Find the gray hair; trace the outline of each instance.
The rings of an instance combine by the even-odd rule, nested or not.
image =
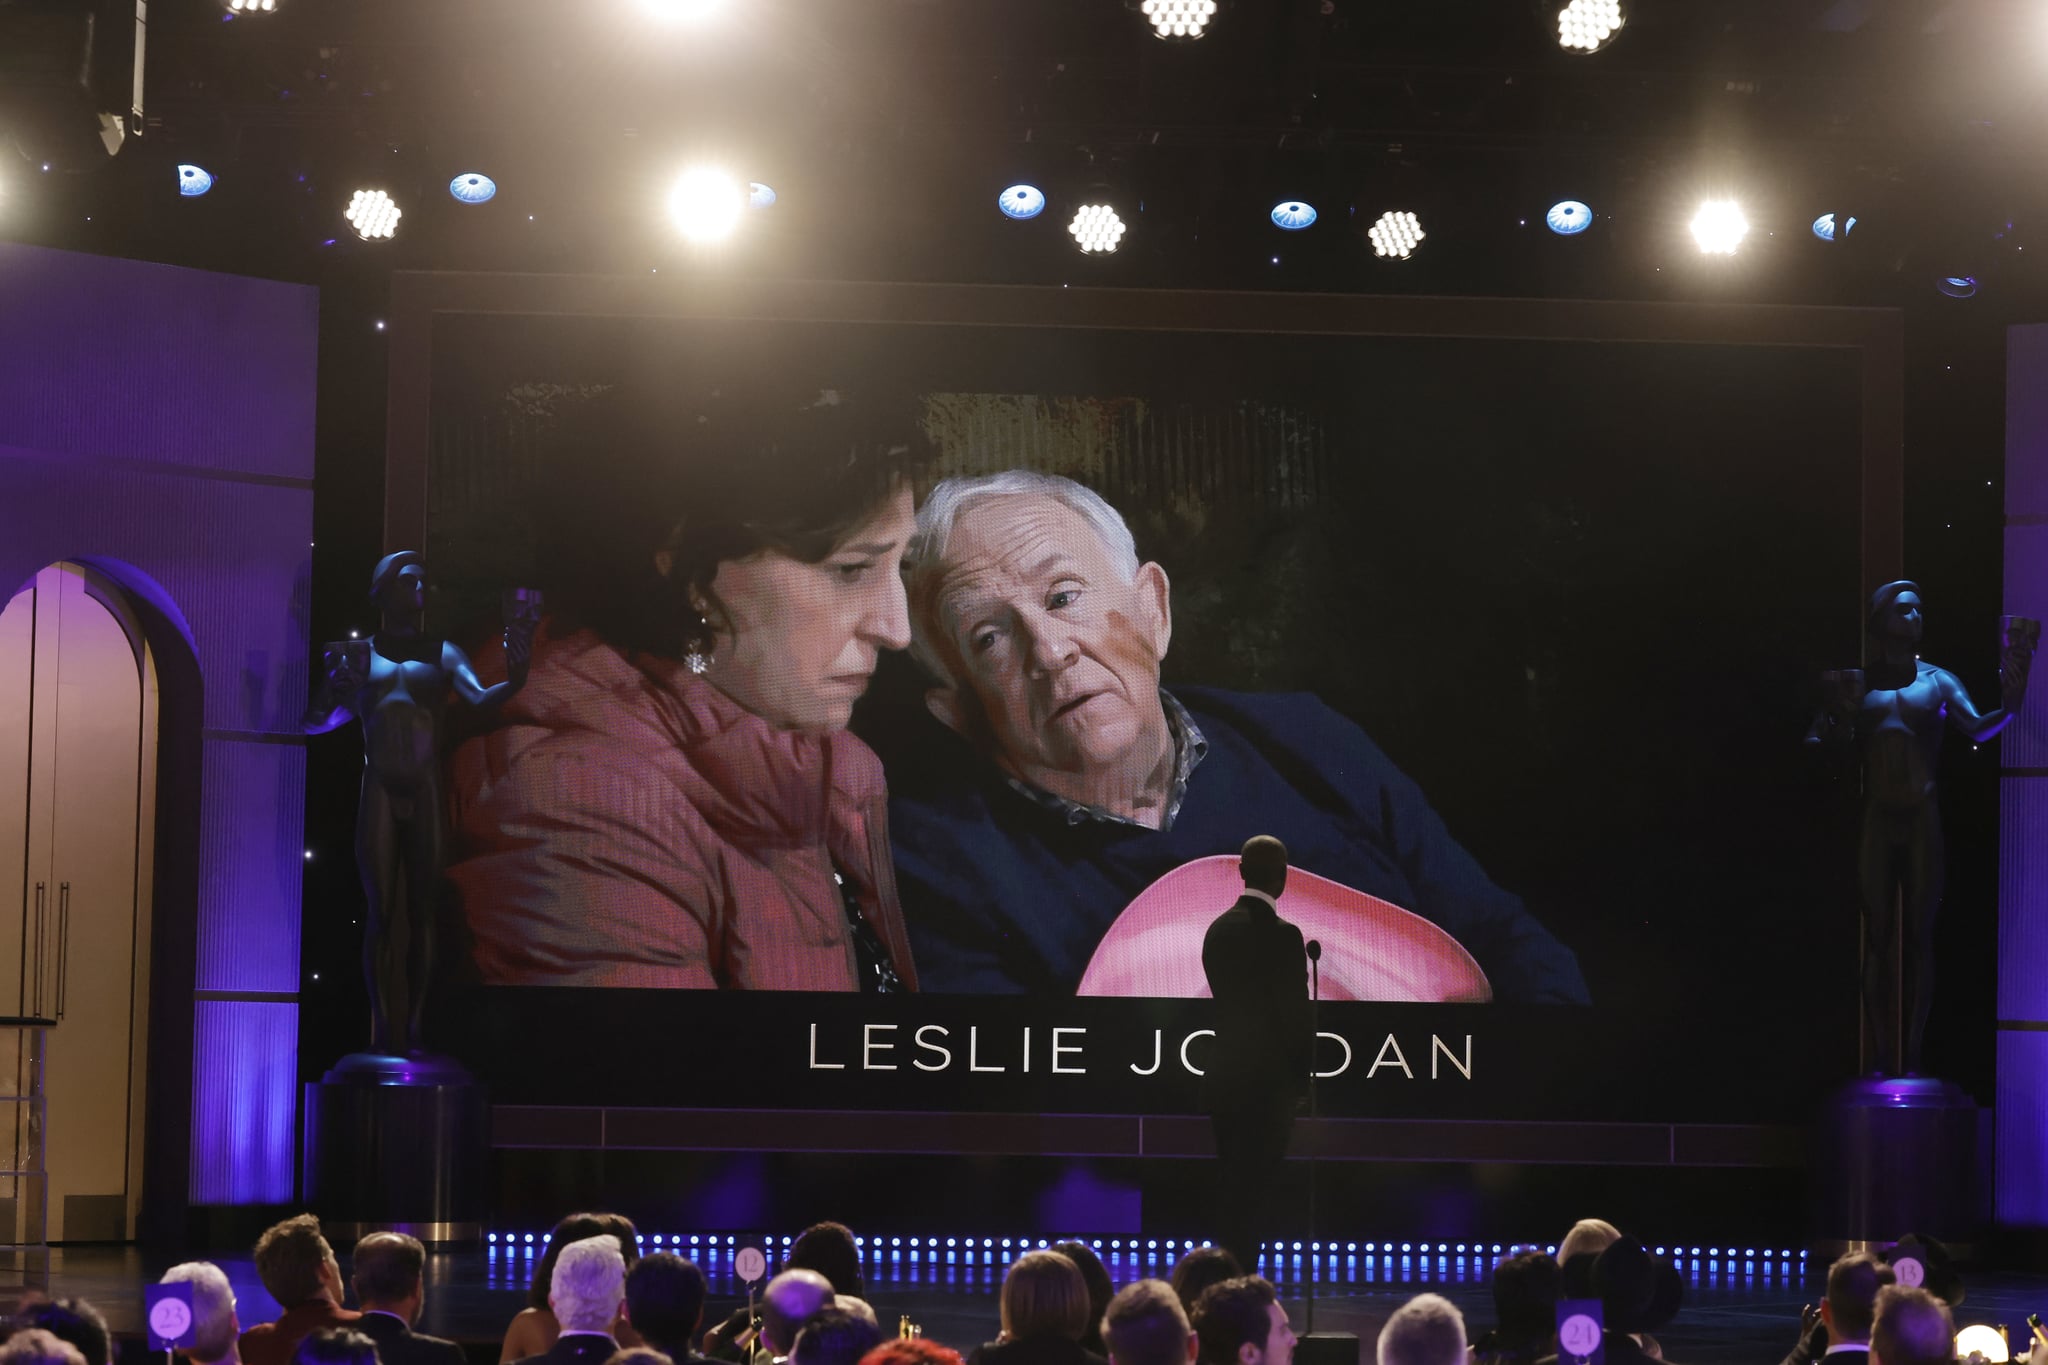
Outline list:
[[[236,1300],[229,1281],[223,1271],[214,1263],[193,1260],[173,1266],[163,1274],[160,1284],[186,1283],[190,1285],[193,1343],[186,1353],[201,1365],[214,1365],[232,1355],[237,1341]]]
[[[1426,1293],[1409,1300],[1388,1319],[1377,1341],[1377,1365],[1463,1365],[1468,1350],[1464,1321],[1456,1306],[1439,1295]]]
[[[619,1239],[609,1233],[572,1242],[561,1250],[551,1277],[550,1302],[562,1331],[610,1331],[624,1295],[624,1262]]]
[[[905,570],[913,626],[912,655],[935,679],[948,680],[943,654],[934,648],[936,622],[928,620],[937,601],[932,582],[944,567],[946,550],[960,517],[981,504],[1003,497],[1036,496],[1058,501],[1082,517],[1097,534],[1124,583],[1135,581],[1140,565],[1134,537],[1122,515],[1097,492],[1067,477],[1030,470],[1016,469],[993,474],[945,479],[934,487],[916,514],[916,530],[906,555]]]

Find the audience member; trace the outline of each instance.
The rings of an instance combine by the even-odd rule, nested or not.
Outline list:
[[[465,1365],[466,1356],[457,1343],[412,1331],[424,1305],[425,1248],[415,1237],[393,1232],[376,1232],[358,1240],[351,1257],[351,1282],[362,1314],[355,1329],[375,1342],[381,1365]]]
[[[255,1269],[262,1284],[284,1311],[274,1323],[260,1324],[245,1331],[239,1341],[239,1355],[244,1365],[287,1365],[300,1343],[315,1331],[355,1325],[361,1315],[342,1307],[345,1293],[339,1265],[313,1214],[301,1214],[272,1226],[261,1235],[254,1250]]]
[[[1440,1295],[1424,1293],[1408,1301],[1389,1318],[1378,1337],[1376,1357],[1378,1365],[1464,1365],[1468,1348],[1463,1318],[1456,1307]]]
[[[1292,1365],[1297,1337],[1271,1283],[1257,1275],[1235,1277],[1211,1285],[1198,1296],[1191,1317],[1202,1365]]]
[[[1877,1293],[1868,1351],[1868,1365],[1945,1365],[1953,1359],[1955,1330],[1948,1305],[1925,1289],[1893,1284],[1882,1287]]]
[[[674,1365],[685,1365],[704,1359],[690,1347],[701,1326],[707,1289],[705,1277],[696,1265],[672,1252],[657,1252],[641,1258],[625,1275],[626,1319],[646,1345],[668,1357]]]
[[[1130,1284],[1113,1297],[1104,1317],[1103,1333],[1111,1365],[1189,1365],[1197,1359],[1198,1341],[1170,1284],[1156,1279],[1143,1279]]]
[[[858,1314],[867,1321],[876,1325],[878,1332],[880,1328],[879,1318],[873,1306],[865,1299],[840,1294],[834,1296],[833,1302],[836,1306]]]
[[[1008,1268],[999,1299],[1001,1334],[997,1341],[979,1346],[968,1358],[969,1365],[1102,1365],[1102,1358],[1086,1351],[1080,1344],[1091,1311],[1088,1290],[1083,1273],[1071,1258],[1057,1251],[1041,1250],[1024,1253]]]
[[[1554,1351],[1557,1300],[1562,1296],[1562,1268],[1559,1262],[1541,1250],[1528,1250],[1503,1260],[1494,1270],[1491,1283],[1496,1326],[1472,1343],[1474,1365],[1531,1365]]]
[[[176,1264],[164,1273],[161,1284],[184,1283],[190,1285],[193,1344],[182,1353],[196,1365],[240,1365],[238,1338],[241,1330],[236,1313],[236,1300],[226,1274],[210,1262],[195,1261]]]
[[[299,1342],[290,1359],[290,1365],[380,1365],[376,1344],[367,1336],[351,1327],[314,1330]]]
[[[810,1319],[832,1302],[835,1296],[831,1283],[818,1271],[802,1268],[784,1271],[771,1279],[763,1292],[758,1347],[776,1360],[786,1359],[797,1336]]]
[[[1088,1289],[1090,1308],[1087,1326],[1080,1339],[1081,1346],[1094,1355],[1107,1358],[1101,1331],[1102,1318],[1114,1293],[1114,1287],[1106,1268],[1092,1248],[1079,1241],[1057,1243],[1052,1249],[1067,1257],[1080,1269]]]
[[[857,1365],[883,1338],[871,1308],[861,1299],[842,1295],[813,1313],[795,1337],[788,1358],[791,1365]]]
[[[1584,1219],[1575,1223],[1558,1246],[1556,1258],[1559,1265],[1563,1266],[1575,1256],[1584,1254],[1597,1255],[1622,1237],[1620,1230],[1612,1224],[1600,1219]]]
[[[552,1231],[529,1288],[528,1305],[512,1320],[502,1344],[498,1363],[502,1365],[546,1352],[556,1342],[559,1327],[548,1305],[552,1273],[561,1250],[572,1243],[603,1235],[616,1237],[626,1266],[630,1270],[640,1257],[639,1235],[632,1221],[617,1213],[574,1213],[561,1220]],[[639,1338],[622,1322],[614,1324],[613,1335],[624,1347],[639,1345]]]
[[[0,1365],[85,1365],[84,1357],[78,1348],[43,1329],[27,1329],[13,1333],[0,1347]]]
[[[843,1224],[828,1221],[815,1224],[799,1234],[785,1259],[783,1268],[813,1270],[823,1275],[831,1284],[835,1294],[856,1298],[865,1298],[858,1244],[852,1231]]]
[[[532,1365],[603,1365],[619,1348],[613,1331],[624,1307],[625,1264],[619,1239],[609,1233],[572,1242],[560,1250],[550,1279],[549,1306],[558,1328],[555,1343],[544,1352],[528,1358]]]
[[[964,1365],[961,1356],[951,1349],[922,1338],[887,1339],[861,1359],[860,1365]]]
[[[58,1301],[44,1299],[25,1305],[15,1318],[14,1329],[35,1328],[45,1330],[76,1347],[84,1357],[87,1365],[110,1365],[110,1336],[104,1319],[92,1305],[81,1299],[72,1298]]]
[[[1661,1348],[1648,1333],[1670,1321],[1682,1303],[1684,1282],[1672,1265],[1652,1255],[1637,1241],[1623,1236],[1598,1254],[1576,1253],[1562,1268],[1562,1298],[1600,1300],[1604,1327],[1602,1349],[1607,1365],[1639,1365],[1662,1358]]]
[[[1176,1264],[1171,1273],[1171,1284],[1184,1310],[1192,1317],[1195,1304],[1210,1286],[1245,1275],[1235,1256],[1228,1250],[1219,1246],[1205,1246],[1188,1251]]]
[[[664,1352],[649,1346],[620,1349],[606,1361],[603,1365],[676,1365],[671,1356]]]
[[[1806,1365],[1826,1355],[1828,1365],[1866,1365],[1876,1298],[1882,1288],[1895,1282],[1892,1267],[1868,1252],[1851,1252],[1837,1259],[1830,1268],[1825,1293],[1816,1319],[1805,1319],[1801,1340],[1784,1360],[1783,1365]]]

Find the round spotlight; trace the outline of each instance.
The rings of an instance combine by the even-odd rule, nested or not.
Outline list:
[[[1007,187],[999,196],[998,206],[1004,216],[1017,221],[1027,221],[1038,217],[1046,208],[1046,195],[1037,187],[1026,182]]]
[[[1953,1346],[1956,1361],[1969,1362],[1975,1359],[1987,1365],[2005,1365],[2010,1359],[2010,1350],[2005,1339],[1995,1327],[1980,1324],[1963,1327],[1955,1336]]]
[[[1288,200],[1277,204],[1271,211],[1271,221],[1282,230],[1295,231],[1306,229],[1315,223],[1318,216],[1314,207],[1305,202],[1297,200]]]
[[[454,176],[449,185],[449,192],[454,199],[465,204],[480,204],[490,201],[497,192],[496,182],[482,173],[469,172]]]
[[[1732,200],[1709,200],[1702,203],[1691,221],[1690,230],[1702,253],[1713,255],[1734,255],[1749,231],[1749,224],[1739,204]]]
[[[389,239],[394,237],[402,211],[386,192],[380,190],[356,190],[344,215],[361,239],[366,240]]]
[[[236,14],[251,13],[269,13],[276,9],[277,0],[227,0],[227,7],[230,12]]]
[[[1140,10],[1159,38],[1200,38],[1219,9],[1216,0],[1142,0]]]
[[[1545,223],[1552,232],[1561,236],[1571,236],[1583,233],[1592,225],[1593,216],[1588,204],[1574,200],[1563,200],[1552,205],[1546,212]]]
[[[1587,54],[1599,51],[1611,42],[1625,22],[1621,0],[1569,0],[1557,12],[1558,42],[1568,52]]]
[[[193,164],[181,164],[177,167],[178,175],[179,193],[184,197],[197,197],[205,195],[213,186],[214,178],[205,169]]]
[[[748,207],[754,209],[764,209],[773,206],[779,199],[773,187],[757,182],[748,182]]]
[[[1939,292],[1948,297],[1958,299],[1967,299],[1975,296],[1979,288],[1978,278],[1972,275],[1948,275],[1937,278],[1936,287]]]
[[[1121,237],[1125,234],[1126,226],[1114,207],[1105,203],[1090,203],[1079,206],[1067,229],[1080,250],[1085,254],[1109,254],[1117,250]]]
[[[1858,220],[1852,216],[1846,216],[1838,220],[1834,213],[1825,213],[1813,220],[1812,231],[1814,236],[1823,242],[1833,242],[1848,235],[1852,232]]]
[[[672,221],[687,240],[702,244],[717,242],[731,235],[747,202],[747,196],[739,184],[723,172],[708,166],[688,170],[677,182],[669,197],[668,206]]]
[[[1426,236],[1415,213],[1405,211],[1389,211],[1382,214],[1368,230],[1367,236],[1377,257],[1393,260],[1407,260]]]

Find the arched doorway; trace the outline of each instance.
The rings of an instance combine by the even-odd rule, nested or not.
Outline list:
[[[47,1229],[51,1241],[125,1241],[134,1235],[141,1204],[151,979],[159,711],[158,669],[140,614],[113,580],[83,564],[64,562],[43,569],[0,608],[0,1012],[54,1018],[45,1050]],[[33,1235],[31,1187],[1,1188],[0,1225],[16,1239]],[[12,1103],[0,1118],[0,1155],[20,1170],[29,1135],[26,1107]],[[0,1055],[12,1095],[24,1093],[27,1063],[18,1036],[3,1034]]]

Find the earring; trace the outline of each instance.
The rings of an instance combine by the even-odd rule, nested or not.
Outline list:
[[[702,676],[707,672],[713,660],[710,643],[702,646],[692,643],[684,657],[685,666],[694,675]],[[703,623],[705,632],[709,635],[709,605],[697,592],[691,591],[689,598],[690,607]]]
[[[701,676],[707,672],[712,661],[712,657],[694,648],[687,652],[684,658],[685,665],[692,674]]]

